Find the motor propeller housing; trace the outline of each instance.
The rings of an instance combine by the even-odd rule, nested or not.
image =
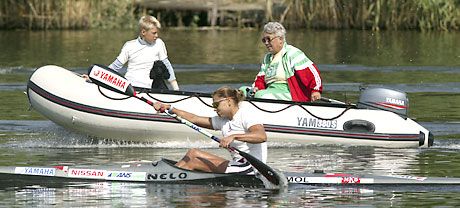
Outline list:
[[[378,109],[393,112],[405,118],[408,116],[409,100],[405,92],[384,88],[369,88],[362,91],[357,105],[358,108],[367,109]]]

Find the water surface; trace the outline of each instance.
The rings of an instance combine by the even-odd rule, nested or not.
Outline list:
[[[460,48],[455,46],[460,45],[460,32],[436,32],[422,33],[414,31],[384,31],[380,32],[364,31],[327,31],[293,30],[287,32],[287,41],[305,52],[309,58],[318,64],[337,64],[346,69],[348,65],[375,66],[395,66],[428,67],[437,66],[458,67],[460,63]],[[36,67],[48,64],[53,64],[68,67],[87,67],[93,63],[110,64],[119,53],[125,41],[136,38],[136,32],[129,30],[113,30],[64,31],[0,31],[0,42],[2,46],[0,50],[0,67],[8,67],[14,69],[20,67]],[[261,42],[261,32],[256,30],[181,30],[167,29],[160,32],[160,37],[165,41],[172,64],[225,64],[229,65],[238,64],[258,64],[266,50]]]
[[[409,114],[434,134],[436,138],[433,147],[426,149],[393,149],[331,145],[300,145],[280,143],[269,145],[268,165],[284,171],[304,171],[323,170],[327,172],[386,175],[391,174],[433,177],[460,177],[460,87],[460,47],[460,36],[459,32],[443,33],[422,33],[411,31],[376,32],[364,31],[321,31],[299,30],[288,32],[288,42],[302,49],[320,68],[324,82],[325,96],[344,101],[356,102],[361,87],[387,87],[407,92],[410,100]],[[163,157],[179,160],[190,147],[202,148],[225,157],[228,153],[204,138],[202,142],[181,142],[159,143],[135,143],[128,141],[99,140],[69,132],[53,123],[29,108],[27,98],[24,94],[28,78],[35,68],[48,64],[60,65],[82,74],[93,63],[110,64],[118,54],[124,42],[135,37],[135,31],[0,31],[0,152],[0,166],[91,165],[137,160],[157,160]],[[329,207],[333,206],[356,207],[459,207],[460,186],[310,186],[296,185],[283,192],[251,188],[191,185],[166,185],[135,183],[103,182],[47,182],[38,184],[14,183],[0,179],[0,207],[33,207],[46,206],[69,207],[254,207]],[[190,31],[167,29],[160,34],[168,48],[168,53],[177,73],[178,81],[184,91],[210,92],[225,84],[236,87],[250,83],[257,72],[259,63],[265,51],[260,41],[260,32],[252,30]]]

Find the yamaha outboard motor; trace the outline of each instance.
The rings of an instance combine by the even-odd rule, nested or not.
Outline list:
[[[378,109],[393,112],[399,115],[404,118],[407,118],[408,114],[409,101],[405,92],[402,92],[394,90],[382,88],[371,88],[369,89],[365,89],[361,94],[357,106],[358,108],[367,109]]]

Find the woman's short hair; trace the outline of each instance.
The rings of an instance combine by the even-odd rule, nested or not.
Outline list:
[[[274,34],[275,36],[280,37],[284,40],[285,40],[286,32],[285,27],[284,29],[283,25],[278,22],[267,22],[269,23],[265,24],[263,32],[266,33],[270,34]]]
[[[159,29],[161,28],[161,25],[159,21],[154,17],[149,15],[144,15],[146,16],[142,16],[139,21],[139,29],[142,30],[142,29],[149,30],[155,27]]]

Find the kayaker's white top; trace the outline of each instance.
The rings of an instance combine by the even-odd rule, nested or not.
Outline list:
[[[246,105],[240,105],[240,107],[236,114],[234,115],[232,120],[224,118],[218,116],[212,117],[212,125],[215,130],[221,130],[224,137],[235,134],[243,134],[249,132],[249,128],[254,125],[262,123],[254,113],[250,112],[247,107],[243,107]],[[267,143],[265,142],[257,144],[253,144],[245,142],[234,140],[231,145],[239,150],[250,154],[254,156],[260,160],[265,163],[267,160]],[[236,161],[242,158],[236,154],[232,154],[233,160]]]

